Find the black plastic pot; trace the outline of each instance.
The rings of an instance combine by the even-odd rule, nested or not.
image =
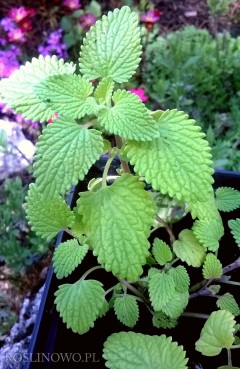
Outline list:
[[[27,369],[39,368],[44,369],[66,368],[74,366],[80,368],[106,368],[102,356],[102,348],[104,342],[111,333],[121,331],[128,331],[129,329],[121,324],[114,315],[113,309],[103,318],[97,320],[93,329],[83,335],[74,334],[62,321],[54,306],[54,293],[57,289],[59,284],[76,282],[83,273],[92,266],[96,264],[95,258],[89,254],[83,262],[71,276],[62,280],[57,280],[51,266],[49,271],[38,315],[30,343],[28,355],[23,367]],[[178,326],[172,330],[163,330],[152,327],[151,316],[144,306],[140,306],[140,319],[133,331],[154,335],[166,334],[183,345],[191,361],[188,366],[192,369],[214,369],[227,363],[226,351],[215,357],[204,357],[195,351],[194,345],[199,336],[204,320],[181,317]],[[224,265],[231,263],[239,256],[239,250],[230,234],[226,234],[221,241],[224,247],[220,248],[219,258],[224,261]],[[217,171],[215,175],[215,187],[228,186],[240,190],[240,173],[221,171]],[[208,297],[201,297],[191,300],[187,308],[188,311],[197,311],[203,313],[209,313],[217,307],[215,299]],[[72,193],[69,201],[72,207],[75,205],[78,193],[86,190],[86,184],[92,177],[100,177],[105,163],[104,157],[90,171],[85,182],[80,183]],[[97,270],[90,276],[102,281],[106,290],[117,282],[114,277],[109,273]],[[177,235],[183,228],[192,226],[190,215],[174,225],[174,229]],[[240,211],[222,214],[225,225],[228,220],[240,217]],[[194,268],[192,284],[201,280],[201,271]],[[57,240],[57,246],[68,238],[68,234],[60,233]],[[231,272],[234,280],[240,280],[240,274],[239,270]],[[233,350],[233,362],[237,363],[239,356],[238,350]],[[115,174],[115,169],[119,163],[115,161],[110,174]],[[238,287],[227,289],[236,296]],[[166,234],[162,230],[160,236],[163,240]]]

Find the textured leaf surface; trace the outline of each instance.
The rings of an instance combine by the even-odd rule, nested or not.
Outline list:
[[[83,223],[90,243],[94,248],[93,252],[98,258],[98,262],[103,265],[107,271],[112,271],[113,274],[131,281],[136,281],[142,272],[142,265],[146,262],[146,258],[149,254],[149,243],[147,239],[150,233],[150,228],[152,224],[156,210],[154,202],[150,194],[144,190],[144,184],[139,182],[138,178],[132,176],[128,174],[124,174],[115,181],[111,186],[105,187],[96,192],[90,192],[82,193],[78,203],[79,209],[79,213],[83,215]]]
[[[110,307],[108,302],[105,298],[104,303],[98,314],[97,318],[100,318],[106,315],[109,310]]]
[[[152,251],[153,255],[155,259],[160,265],[164,265],[172,260],[172,253],[170,247],[163,241],[156,238],[154,240]]]
[[[188,118],[186,114],[180,111],[175,110],[171,110],[163,113],[157,122],[158,126],[159,138],[155,139],[150,142],[141,142],[129,141],[125,149],[128,157],[135,170],[140,176],[144,176],[147,182],[152,184],[153,188],[160,191],[163,194],[167,194],[172,197],[188,202],[205,201],[212,191],[211,184],[213,181],[211,176],[213,172],[210,151],[207,141],[202,137],[206,136],[201,132],[199,127],[195,125],[195,121]]]
[[[221,211],[228,212],[237,209],[240,205],[240,191],[238,191],[232,188],[228,187],[221,187],[216,190],[216,204],[219,210]]]
[[[166,304],[170,302],[176,292],[175,291],[175,284],[173,279],[171,275],[164,273],[166,272],[155,271],[153,273],[149,273],[149,294],[151,303],[155,311],[158,311],[162,309]]]
[[[122,323],[131,328],[134,327],[137,322],[139,315],[138,305],[135,296],[126,295],[122,297],[117,297],[114,301],[114,310],[117,317]]]
[[[16,113],[22,113],[23,116],[28,119],[32,119],[37,121],[44,122],[51,118],[56,111],[55,111],[50,108],[43,102],[39,98],[35,92],[34,88],[40,83],[45,80],[50,76],[65,74],[73,74],[75,70],[75,65],[72,63],[64,63],[63,59],[58,60],[56,56],[48,57],[50,56],[45,57],[39,56],[39,59],[33,58],[31,63],[27,62],[25,66],[21,66],[19,70],[17,70],[11,74],[10,78],[4,79],[0,82],[0,92],[8,104],[8,107],[13,108]]]
[[[189,265],[195,267],[200,267],[204,261],[205,257],[205,249],[199,242],[191,230],[185,229],[179,235],[179,239],[174,242],[173,245],[173,250],[177,256],[178,257],[183,261],[184,261]]]
[[[80,180],[82,180],[92,165],[99,157],[103,150],[103,139],[100,132],[93,129],[89,130],[83,128],[74,121],[58,120],[53,124],[49,124],[40,137],[38,142],[35,156],[34,173],[39,189],[45,194],[46,198],[50,198],[60,193],[63,194],[69,189],[71,185],[75,184]]]
[[[169,273],[172,277],[174,281],[175,285],[177,291],[180,292],[184,293],[184,292],[188,291],[190,282],[190,279],[187,271],[185,267],[181,265],[174,268],[170,269]]]
[[[230,220],[228,223],[229,228],[230,226],[231,232],[238,246],[240,246],[240,219],[235,219],[237,220]]]
[[[74,215],[73,213],[62,198],[58,197],[53,198],[47,201],[45,199],[39,190],[37,184],[31,184],[29,188],[28,194],[26,200],[26,212],[29,223],[32,227],[36,234],[45,238],[49,240],[55,236],[59,231],[67,227],[71,227],[74,222]]]
[[[224,295],[220,297],[217,301],[217,305],[221,310],[225,310],[229,311],[235,316],[236,316],[240,315],[240,309],[233,295],[229,293],[225,293]]]
[[[189,293],[187,292],[182,292],[184,293],[178,292],[176,291],[173,296],[170,300],[166,305],[162,307],[162,310],[164,313],[172,318],[176,319],[182,314],[186,307],[188,303],[189,299]]]
[[[77,240],[73,239],[62,243],[58,246],[54,253],[53,260],[53,265],[56,276],[60,279],[67,276],[72,273],[72,272],[82,261],[86,254],[88,250],[88,246],[84,245],[80,246]]]
[[[53,111],[75,119],[76,118],[80,118],[84,116],[88,113],[88,106],[86,102],[88,97],[93,91],[93,87],[91,83],[83,77],[78,75],[69,75],[65,74],[65,75],[54,76],[50,77],[42,82],[36,86],[34,90],[38,97],[42,101]]]
[[[196,350],[200,352],[206,356],[215,356],[219,354],[223,348],[229,349],[232,345],[234,341],[234,327],[235,323],[234,316],[228,311],[224,310],[220,310],[212,313],[206,322],[201,332],[200,339],[196,343]]]
[[[55,293],[56,298],[55,300],[56,308],[63,320],[63,322],[67,324],[67,328],[71,328],[74,333],[84,334],[91,328],[94,326],[94,322],[96,319],[104,304],[105,297],[104,299],[105,292],[102,287],[101,283],[95,280],[80,280],[73,284],[66,284],[60,285],[58,289]]]
[[[140,61],[141,48],[140,39],[140,31],[138,27],[138,18],[136,13],[132,12],[129,7],[124,6],[120,10],[116,8],[113,12],[109,12],[107,16],[103,16],[101,21],[97,21],[87,34],[82,44],[79,61],[81,73],[91,80],[101,77],[110,77],[117,82],[127,82],[134,73],[137,68]]]
[[[113,95],[112,99],[114,103],[114,107],[105,107],[101,109],[98,113],[98,118],[101,124],[105,129],[111,133],[115,134],[127,139],[133,139],[139,141],[148,141],[159,136],[157,128],[157,124],[154,120],[149,113],[147,109],[137,96],[128,91],[122,90],[117,90]]]
[[[104,345],[103,356],[106,361],[106,367],[112,369],[187,369],[186,365],[188,360],[185,356],[185,352],[182,346],[178,346],[177,342],[172,342],[172,337],[166,337],[165,335],[157,336],[150,336],[132,332],[122,332],[118,333],[115,333],[108,338]]]
[[[219,285],[212,285],[208,287],[208,291],[209,289],[213,295],[215,295],[219,293],[221,288],[221,286]]]
[[[114,87],[114,83],[111,77],[106,77],[101,80],[94,93],[94,96],[97,102],[101,104],[101,103],[105,102],[108,103],[110,102]]]
[[[219,241],[223,235],[224,233],[224,229],[222,223],[222,221],[218,219],[211,219],[208,218],[204,219],[196,220],[192,228],[194,234],[201,244],[202,244],[211,251],[216,251],[219,247]]]
[[[154,327],[159,328],[169,329],[174,328],[177,324],[177,320],[168,316],[163,312],[161,311],[157,311],[159,312],[154,312],[152,320],[152,323]]]
[[[203,267],[203,277],[206,279],[219,278],[221,277],[223,273],[222,269],[222,265],[220,261],[214,254],[210,253],[208,253],[204,262]]]

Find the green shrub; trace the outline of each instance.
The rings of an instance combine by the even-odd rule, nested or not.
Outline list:
[[[233,39],[229,34],[218,34],[215,39],[207,30],[199,30],[192,26],[188,26],[183,30],[169,34],[165,37],[160,36],[147,46],[145,60],[143,68],[143,80],[150,95],[157,104],[163,109],[176,107],[189,113],[202,127],[205,132],[212,131],[211,142],[215,166],[236,170],[240,170],[239,157],[233,148],[237,148],[240,131],[240,111],[239,107],[240,95],[240,38]]]

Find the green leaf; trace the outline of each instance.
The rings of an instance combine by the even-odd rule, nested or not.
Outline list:
[[[240,247],[240,218],[235,220],[230,220],[228,221],[228,225],[231,230],[231,232],[238,246]]]
[[[208,290],[213,294],[211,295],[215,295],[219,293],[221,288],[221,286],[219,285],[212,285],[208,287]]]
[[[160,265],[164,265],[172,260],[172,253],[170,247],[163,241],[156,238],[155,237],[153,244],[152,252],[154,257],[156,260]]]
[[[240,369],[240,367],[226,366],[222,366],[220,367],[216,368],[218,369]]]
[[[93,0],[91,0],[89,4],[85,7],[86,12],[89,13],[93,14],[96,18],[100,17],[102,13],[101,6],[97,1]]]
[[[189,299],[189,293],[187,292],[182,292],[184,293],[178,292],[176,291],[173,296],[170,300],[166,305],[162,307],[162,310],[164,313],[172,318],[177,319],[182,314],[186,307],[188,303]]]
[[[223,310],[212,312],[204,325],[199,339],[195,345],[196,350],[200,352],[206,356],[215,356],[219,354],[223,348],[229,349],[232,345],[234,341],[234,326],[236,323],[233,315],[229,311]]]
[[[219,309],[224,310],[230,311],[234,316],[239,316],[240,314],[240,309],[233,295],[229,293],[226,293],[218,299],[216,303]]]
[[[154,312],[153,316],[152,321],[153,326],[157,328],[171,329],[175,327],[177,324],[177,320],[168,316],[163,312],[161,311],[157,311],[159,312]]]
[[[73,284],[66,284],[60,285],[55,293],[56,298],[54,302],[55,302],[57,310],[62,318],[63,322],[67,324],[67,328],[71,328],[74,333],[84,334],[91,328],[94,326],[94,322],[97,318],[104,304],[105,297],[104,299],[105,292],[102,287],[102,283],[98,281],[94,280],[80,280]]]
[[[91,83],[83,77],[78,75],[72,75],[66,74],[64,75],[60,75],[52,76],[37,85],[34,90],[39,99],[44,103],[53,111],[75,119],[77,118],[81,118],[87,114],[88,114],[88,106],[86,102],[89,95],[91,95],[93,91],[93,87]]]
[[[223,274],[222,265],[220,261],[214,254],[210,253],[209,252],[206,256],[206,258],[203,265],[203,276],[205,279],[220,278],[222,275]]]
[[[89,130],[83,128],[75,122],[69,120],[59,119],[53,124],[49,124],[39,139],[35,156],[34,173],[39,189],[45,194],[46,198],[50,198],[60,193],[64,194],[73,184],[77,184],[79,180],[82,180],[92,165],[99,157],[103,150],[103,139],[100,132],[93,129]]]
[[[211,219],[208,218],[204,219],[196,220],[192,228],[194,234],[201,244],[207,248],[211,251],[216,251],[219,247],[219,241],[224,234],[224,230],[221,219]]]
[[[155,204],[150,194],[144,190],[144,183],[139,182],[138,178],[125,173],[115,181],[111,186],[103,187],[98,192],[89,192],[81,193],[81,197],[78,201],[79,213],[83,215],[83,224],[90,243],[93,247],[93,253],[98,257],[98,261],[105,269],[122,278],[135,282],[142,273],[142,265],[146,262],[146,258],[149,254],[148,250],[150,246],[147,239],[150,233],[150,229],[156,211]]]
[[[228,187],[221,187],[216,190],[215,196],[216,194],[216,204],[219,210],[222,211],[227,212],[232,211],[240,207],[240,191],[238,191],[232,188]]]
[[[179,235],[179,239],[174,242],[173,245],[173,250],[178,258],[180,258],[181,261],[185,261],[188,265],[195,267],[200,267],[204,261],[205,257],[205,249],[199,242],[191,230],[185,229]]]
[[[159,137],[149,142],[143,142],[129,141],[126,146],[125,151],[136,172],[141,176],[145,177],[147,183],[150,183],[155,190],[159,190],[163,194],[167,194],[172,197],[188,202],[205,201],[208,197],[212,190],[211,184],[213,183],[212,175],[213,171],[210,150],[208,143],[203,137],[205,136],[195,124],[194,120],[188,118],[186,114],[180,111],[175,110],[171,110],[163,113],[157,121]]]
[[[138,141],[148,141],[159,136],[156,123],[149,113],[147,109],[137,96],[128,91],[122,90],[117,90],[113,95],[112,99],[114,103],[114,107],[103,107],[98,113],[98,118],[101,125],[109,132],[120,136],[124,138],[137,140]]]
[[[5,150],[7,147],[8,141],[8,137],[6,131],[4,129],[0,129],[0,147],[4,148]]]
[[[53,264],[54,270],[58,279],[65,277],[72,273],[72,272],[82,261],[87,253],[88,249],[88,245],[84,245],[80,246],[77,240],[73,239],[62,243],[58,246],[54,253],[53,260]]]
[[[149,294],[151,303],[155,311],[163,310],[162,309],[163,307],[170,302],[176,292],[175,289],[175,284],[173,279],[171,275],[164,273],[166,272],[155,271],[149,273]]]
[[[32,227],[32,230],[36,232],[36,234],[49,240],[53,238],[58,232],[67,227],[71,227],[74,222],[74,215],[63,199],[59,197],[56,197],[46,201],[45,197],[42,194],[36,184],[30,184],[28,194],[26,200],[26,213],[29,223]]]
[[[94,93],[94,97],[99,104],[105,103],[103,102],[109,103],[111,99],[114,87],[114,83],[111,77],[106,77],[101,80]]]
[[[114,310],[116,315],[120,322],[131,328],[135,326],[138,320],[139,316],[139,311],[137,302],[135,296],[125,295],[121,297],[117,297],[114,301]]]
[[[108,301],[105,299],[104,298],[104,303],[98,314],[97,318],[100,318],[106,315],[110,308]]]
[[[115,81],[120,83],[127,82],[134,73],[137,68],[140,61],[141,48],[140,39],[140,31],[138,27],[138,17],[136,13],[132,12],[128,7],[125,6],[120,9],[115,9],[113,12],[109,12],[107,16],[103,16],[101,21],[97,21],[87,34],[81,47],[80,58],[79,60],[81,73],[87,78],[91,80],[101,77],[110,77]]]
[[[44,122],[51,118],[56,111],[55,111],[50,108],[43,102],[39,98],[36,94],[34,89],[37,85],[51,76],[65,74],[73,74],[75,70],[75,65],[72,63],[64,63],[63,59],[58,60],[56,56],[48,57],[39,56],[39,59],[33,58],[31,63],[27,62],[25,66],[21,66],[19,70],[14,71],[8,79],[3,79],[0,83],[0,92],[3,98],[8,103],[8,107],[13,109],[17,113],[21,113],[25,118],[34,120]]]
[[[115,333],[110,336],[104,344],[103,357],[106,361],[106,367],[112,369],[136,369],[134,368],[143,369],[187,369],[186,365],[188,360],[185,356],[185,352],[182,346],[178,346],[177,342],[172,342],[172,337],[166,337],[165,335],[157,336],[150,336],[132,332],[122,332],[118,333]]]
[[[174,281],[176,289],[176,291],[184,293],[184,292],[188,291],[190,282],[190,279],[187,271],[185,267],[181,265],[171,269],[169,271],[169,275],[171,275]]]

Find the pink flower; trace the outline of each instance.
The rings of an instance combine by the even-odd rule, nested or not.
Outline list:
[[[19,42],[23,42],[25,41],[24,32],[19,28],[9,31],[7,35],[8,35],[8,41],[10,42],[14,42],[18,41]]]
[[[48,123],[53,123],[59,116],[59,114],[58,113],[54,113],[53,117],[49,119],[48,118]]]
[[[23,31],[28,31],[32,29],[32,24],[31,20],[27,19],[24,19],[24,20],[20,22],[20,26]]]
[[[81,7],[81,3],[80,5],[79,0],[64,0],[63,5],[71,10],[75,10],[80,8]]]
[[[149,97],[145,95],[145,93],[144,88],[139,88],[137,89],[129,89],[130,92],[138,96],[142,102],[145,102],[149,100]]]
[[[24,19],[29,16],[32,16],[36,14],[36,12],[35,10],[31,8],[27,8],[23,6],[17,8],[13,8],[9,11],[8,16],[11,20],[16,22],[17,23],[21,22]]]
[[[80,23],[83,29],[89,29],[97,20],[97,19],[93,14],[89,13],[89,14],[84,15],[80,17]]]
[[[140,18],[140,19],[142,22],[154,24],[158,22],[160,18],[160,13],[161,15],[160,11],[156,10],[151,10],[146,13],[143,13]]]

